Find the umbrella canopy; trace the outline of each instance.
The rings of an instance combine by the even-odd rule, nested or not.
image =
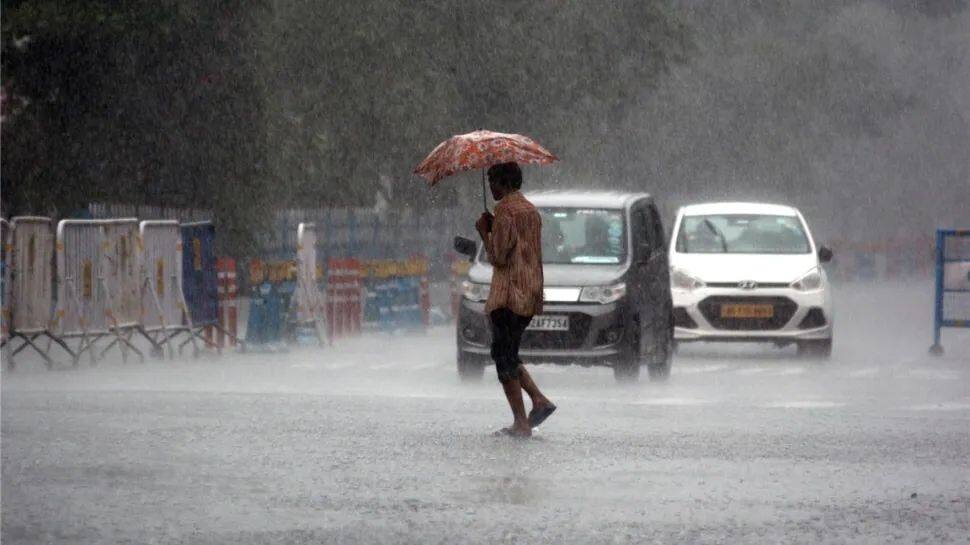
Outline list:
[[[547,165],[559,159],[533,140],[521,135],[479,130],[470,133],[454,136],[438,145],[415,169],[414,173],[424,177],[432,187],[442,179],[458,172],[476,169],[484,169],[496,164],[511,162],[526,164]]]

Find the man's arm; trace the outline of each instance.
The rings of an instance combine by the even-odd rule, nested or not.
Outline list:
[[[516,240],[512,218],[507,214],[503,214],[499,213],[495,218],[491,232],[487,234],[484,238],[485,247],[489,261],[493,266],[503,266],[507,265]]]

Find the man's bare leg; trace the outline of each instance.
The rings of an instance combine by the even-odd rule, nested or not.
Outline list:
[[[511,430],[513,435],[525,437],[531,436],[531,429],[525,412],[524,401],[522,395],[522,386],[519,379],[507,379],[502,382],[503,389],[513,414],[514,422]]]
[[[550,400],[545,397],[533,380],[524,365],[520,364],[518,367],[518,373],[519,381],[523,390],[528,394],[532,402],[533,408],[547,406],[551,404]]]
[[[524,366],[520,364],[517,370],[520,382],[523,388],[529,395],[532,401],[532,409],[528,415],[529,427],[536,427],[540,425],[556,410],[556,406],[541,392]]]

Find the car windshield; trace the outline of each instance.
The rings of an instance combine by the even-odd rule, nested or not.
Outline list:
[[[682,253],[703,253],[714,254],[719,253],[742,254],[801,254],[810,253],[810,242],[797,216],[749,214],[723,214],[721,215],[699,215],[683,217],[676,243],[676,251]]]
[[[617,264],[624,261],[626,253],[624,218],[622,210],[567,208],[541,208],[540,212],[542,216],[542,240],[543,262],[553,264]]]
[[[625,225],[623,210],[587,208],[539,208],[542,219],[542,232],[541,236],[543,263],[550,264],[618,264],[623,262],[626,256]],[[480,261],[487,261],[482,248],[479,257]]]

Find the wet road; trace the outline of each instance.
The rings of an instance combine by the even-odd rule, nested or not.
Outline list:
[[[741,345],[688,347],[678,354],[669,383],[616,386],[609,369],[539,366],[533,376],[561,408],[531,441],[491,437],[510,417],[491,373],[482,384],[460,385],[454,371],[452,330],[440,329],[420,337],[366,336],[323,351],[301,349],[280,355],[251,354],[196,361],[119,365],[54,373],[28,367],[2,376],[2,543],[968,543],[970,528],[970,335],[947,334],[947,357],[929,358],[929,288],[896,286],[846,286],[838,293],[835,356],[826,364],[797,360],[792,351]]]

